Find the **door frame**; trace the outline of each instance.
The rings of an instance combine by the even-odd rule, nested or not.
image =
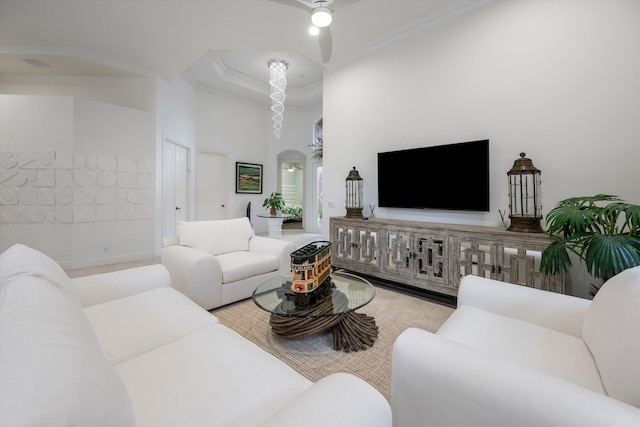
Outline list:
[[[185,189],[184,216],[185,220],[189,220],[190,208],[190,175],[191,153],[190,148],[182,144],[175,139],[170,137],[164,136],[162,141],[161,162],[162,179],[161,180],[161,200],[161,217],[160,226],[162,238],[173,237],[165,235],[168,226],[167,223],[168,220],[166,212],[168,212],[167,199],[166,178],[167,174],[165,160],[166,151],[165,150],[166,144],[171,144],[174,146],[185,150],[185,170],[184,175]],[[177,181],[174,173],[174,189]]]

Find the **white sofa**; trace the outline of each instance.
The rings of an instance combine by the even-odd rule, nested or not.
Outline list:
[[[8,427],[31,426],[151,426],[332,426],[391,426],[390,407],[381,394],[361,379],[348,374],[330,375],[314,384],[277,359],[223,325],[211,314],[171,287],[168,273],[161,264],[71,280],[55,262],[41,253],[23,245],[15,245],[0,255],[0,425]]]
[[[264,281],[275,276],[290,274],[290,255],[296,248],[293,242],[256,236],[247,217],[225,220],[198,221],[178,222],[177,227],[177,236],[172,239],[166,239],[161,254],[161,262],[168,269],[174,287],[189,297],[203,308],[208,310],[250,297],[255,289]]]
[[[626,270],[607,281],[592,301],[468,275],[460,283],[457,309],[435,334],[412,327],[404,331],[395,342],[392,357],[392,380],[391,401],[394,427],[415,426],[577,426],[640,426],[640,267]]]

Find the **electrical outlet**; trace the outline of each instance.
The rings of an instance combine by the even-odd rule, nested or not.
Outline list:
[[[103,245],[103,249],[105,253],[108,253],[110,249],[110,247],[109,243],[104,243]]]
[[[335,202],[333,201],[329,201],[327,202],[328,208],[335,208]]]

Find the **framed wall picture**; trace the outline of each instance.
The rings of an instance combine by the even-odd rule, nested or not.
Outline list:
[[[236,193],[262,194],[262,189],[263,167],[261,164],[253,164],[240,162],[236,162]]]

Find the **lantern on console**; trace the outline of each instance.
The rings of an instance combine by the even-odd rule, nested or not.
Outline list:
[[[541,208],[541,171],[536,168],[531,160],[525,157],[526,153],[520,153],[520,158],[515,161],[511,170],[507,172],[509,183],[509,198],[510,222],[509,231],[541,233],[543,230],[540,224],[542,217]]]
[[[353,168],[349,173],[346,179],[346,209],[347,211],[346,218],[354,218],[363,219],[362,210],[363,212],[363,180],[354,166]]]

